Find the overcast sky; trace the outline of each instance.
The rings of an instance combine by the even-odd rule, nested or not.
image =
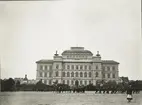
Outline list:
[[[62,0],[60,1],[54,1],[28,2],[24,1],[18,2],[0,2],[0,48],[1,70],[1,74],[2,78],[17,77],[24,77],[25,74],[27,74],[29,79],[35,79],[36,75],[36,61],[42,59],[52,59],[56,49],[60,55],[64,50],[70,49],[70,47],[77,46],[85,47],[85,49],[90,50],[95,55],[99,50],[103,60],[114,60],[120,62],[119,69],[119,76],[127,76],[131,79],[142,79],[142,68],[140,62],[142,65],[142,60],[140,59],[142,56],[142,51],[140,54],[141,34],[141,23],[140,0]]]

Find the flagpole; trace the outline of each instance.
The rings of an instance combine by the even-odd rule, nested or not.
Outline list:
[[[0,59],[0,93],[1,91],[1,57]]]

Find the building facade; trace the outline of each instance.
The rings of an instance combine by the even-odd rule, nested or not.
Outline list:
[[[53,58],[52,60],[40,60],[36,62],[37,66],[37,69],[36,80],[41,80],[42,78],[43,83],[50,85],[51,85],[54,83],[61,83],[70,85],[75,85],[76,83],[79,85],[86,85],[90,84],[97,85],[95,84],[99,81],[107,81],[112,80],[118,82],[119,78],[119,71],[118,69],[119,63],[115,61],[111,60],[102,60],[100,55],[98,51],[94,57],[92,52],[88,50],[85,50],[84,47],[71,47],[70,50],[65,50],[61,55],[61,56],[56,53]]]

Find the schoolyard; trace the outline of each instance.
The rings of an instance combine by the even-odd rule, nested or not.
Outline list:
[[[84,93],[62,93],[44,92],[1,92],[0,95],[0,105],[142,105],[142,92],[139,94],[135,94],[133,95],[133,99],[131,103],[128,103],[126,99],[126,94],[98,94],[100,93],[95,94],[95,92],[92,92],[88,91]]]

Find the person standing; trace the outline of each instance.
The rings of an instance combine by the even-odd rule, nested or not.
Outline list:
[[[127,90],[127,98],[128,102],[131,102],[132,98],[133,100],[132,94],[132,92],[133,94],[132,89],[131,85],[130,85]]]

